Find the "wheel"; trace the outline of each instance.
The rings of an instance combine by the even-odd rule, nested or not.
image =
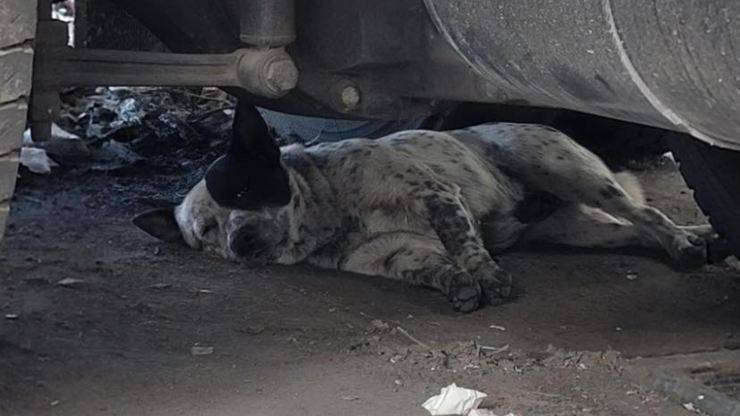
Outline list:
[[[709,218],[710,222],[715,229],[726,241],[727,249],[736,255],[740,255],[740,152],[728,150],[709,145],[687,135],[675,134],[669,139],[669,145],[679,166],[680,171],[689,187],[694,190],[694,197],[700,207]]]
[[[14,190],[19,160],[19,152],[22,145],[22,136],[26,121],[28,97],[32,82],[33,50],[30,42],[35,35],[36,21],[36,0],[3,0],[3,4],[0,8],[0,240],[3,237],[10,207],[10,200]]]

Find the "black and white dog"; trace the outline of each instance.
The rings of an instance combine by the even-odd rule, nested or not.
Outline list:
[[[499,123],[443,132],[418,130],[398,132],[376,140],[352,139],[313,146],[291,145],[279,149],[267,138],[258,152],[239,144],[249,135],[267,135],[265,123],[242,108],[236,114],[233,148],[213,165],[204,179],[196,185],[176,208],[146,212],[133,220],[135,224],[150,234],[166,240],[182,240],[190,246],[249,263],[293,264],[304,261],[324,267],[407,281],[412,284],[435,288],[445,294],[457,311],[473,311],[485,303],[498,304],[510,295],[512,279],[490,256],[520,241],[538,241],[584,247],[658,246],[684,267],[706,263],[706,240],[712,233],[710,226],[679,227],[658,210],[645,204],[634,181],[619,180],[596,156],[559,131],[540,125]]]

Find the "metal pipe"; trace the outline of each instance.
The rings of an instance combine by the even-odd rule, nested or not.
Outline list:
[[[271,48],[290,44],[296,39],[295,18],[295,7],[294,0],[241,0],[239,4],[240,20],[240,41],[253,46]]]

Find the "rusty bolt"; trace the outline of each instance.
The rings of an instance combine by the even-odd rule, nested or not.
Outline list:
[[[342,104],[349,110],[355,109],[359,103],[361,99],[360,91],[357,87],[349,85],[343,88],[340,95]]]
[[[292,89],[296,86],[298,78],[298,71],[293,62],[289,57],[286,59],[282,57],[274,61],[268,62],[264,70],[264,78],[267,88],[277,95],[280,95]]]

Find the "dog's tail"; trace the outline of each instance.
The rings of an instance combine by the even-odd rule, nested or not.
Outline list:
[[[619,184],[632,199],[636,202],[640,204],[645,204],[645,197],[643,189],[639,181],[635,175],[630,172],[626,171],[622,171],[614,174],[616,180]]]

